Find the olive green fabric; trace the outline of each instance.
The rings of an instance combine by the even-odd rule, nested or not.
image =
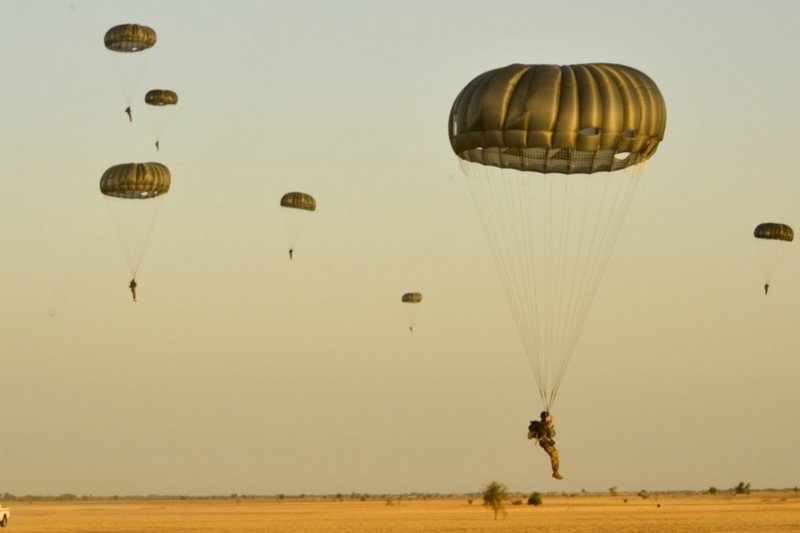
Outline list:
[[[790,242],[793,241],[793,231],[791,227],[785,224],[768,222],[760,224],[754,229],[754,237],[759,239],[778,240]]]
[[[666,123],[666,106],[658,87],[648,76],[633,68],[621,65],[597,63],[565,66],[515,64],[483,73],[470,82],[457,96],[450,112],[449,133],[452,150],[463,160],[503,168],[569,174],[619,170],[646,161],[654,154],[664,134]]]
[[[135,24],[125,24],[112,27],[106,33],[104,39],[105,47],[111,51],[128,53],[141,51],[150,48],[155,45],[157,38],[156,32],[151,28],[146,26]]]
[[[315,211],[316,207],[316,203],[314,198],[307,194],[299,192],[288,192],[281,198],[280,205],[284,207],[304,210],[311,211]]]
[[[174,92],[170,90],[158,89],[154,89],[147,92],[145,96],[145,103],[151,105],[155,106],[176,105],[178,102],[178,95]]]
[[[407,293],[403,294],[402,298],[402,302],[409,303],[419,303],[422,301],[422,297],[421,293],[415,293]]]
[[[120,198],[133,199],[149,199],[168,193],[171,181],[170,171],[164,164],[151,162],[149,163],[132,163],[116,165],[105,171],[100,180],[100,190],[103,195]]]

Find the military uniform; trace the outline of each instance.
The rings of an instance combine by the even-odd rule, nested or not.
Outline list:
[[[550,457],[554,477],[561,479],[559,471],[559,458],[557,449],[555,447],[555,442],[553,438],[556,434],[555,428],[551,425],[546,424],[540,420],[534,420],[529,424],[528,439],[537,439],[539,444]]]

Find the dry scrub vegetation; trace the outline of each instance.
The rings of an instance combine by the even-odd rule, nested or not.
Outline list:
[[[127,501],[13,502],[9,532],[53,533],[58,532],[102,533],[149,532],[169,533],[210,532],[278,532],[285,533],[308,532],[322,533],[347,532],[550,532],[622,532],[631,531],[710,532],[726,531],[749,532],[800,531],[800,497],[797,493],[754,492],[747,496],[699,494],[691,495],[663,495],[647,498],[638,497],[634,494],[555,496],[544,496],[542,505],[508,505],[505,516],[495,521],[493,513],[481,505],[470,505],[466,498],[337,500],[327,499],[250,499]]]

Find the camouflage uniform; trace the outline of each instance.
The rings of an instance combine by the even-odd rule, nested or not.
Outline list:
[[[539,444],[551,458],[551,464],[554,475],[558,473],[559,469],[559,458],[557,449],[555,447],[555,442],[553,438],[556,434],[554,427],[546,424],[540,420],[534,420],[529,424],[528,439],[537,439]]]

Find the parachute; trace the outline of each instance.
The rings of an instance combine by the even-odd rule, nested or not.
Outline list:
[[[100,180],[100,190],[105,200],[133,278],[135,277],[164,197],[169,190],[171,182],[170,172],[164,164],[151,162],[149,163],[131,163],[112,166],[104,172]]]
[[[402,304],[405,309],[409,326],[409,330],[413,332],[413,327],[419,307],[419,305],[422,301],[422,294],[418,292],[410,292],[402,295],[401,300]]]
[[[769,222],[758,224],[754,231],[754,235],[759,251],[766,292],[778,265],[784,257],[789,244],[793,241],[794,234],[792,228],[785,224]]]
[[[287,233],[288,241],[290,248],[290,259],[294,248],[305,228],[310,218],[310,214],[316,210],[316,201],[311,195],[300,192],[288,192],[281,198],[280,203],[283,212],[284,224]]]
[[[172,111],[178,102],[178,96],[174,91],[163,89],[153,89],[146,93],[144,100],[151,110],[151,121],[154,135],[156,139],[156,148],[160,150],[160,140],[163,133],[172,114]]]
[[[401,301],[405,303],[409,303],[416,304],[422,302],[422,297],[421,293],[415,293],[406,293],[402,295]]]
[[[551,409],[619,231],[645,165],[657,150],[666,126],[666,103],[652,79],[636,69],[616,64],[589,64],[564,66],[515,64],[483,73],[467,84],[454,101],[448,126],[451,145],[460,162],[546,410]]]
[[[147,51],[155,45],[157,40],[156,32],[151,28],[143,25],[133,24],[124,24],[111,27],[104,36],[104,44],[109,51],[114,52],[112,59],[128,109],[130,108],[136,88],[145,68],[148,56]]]

